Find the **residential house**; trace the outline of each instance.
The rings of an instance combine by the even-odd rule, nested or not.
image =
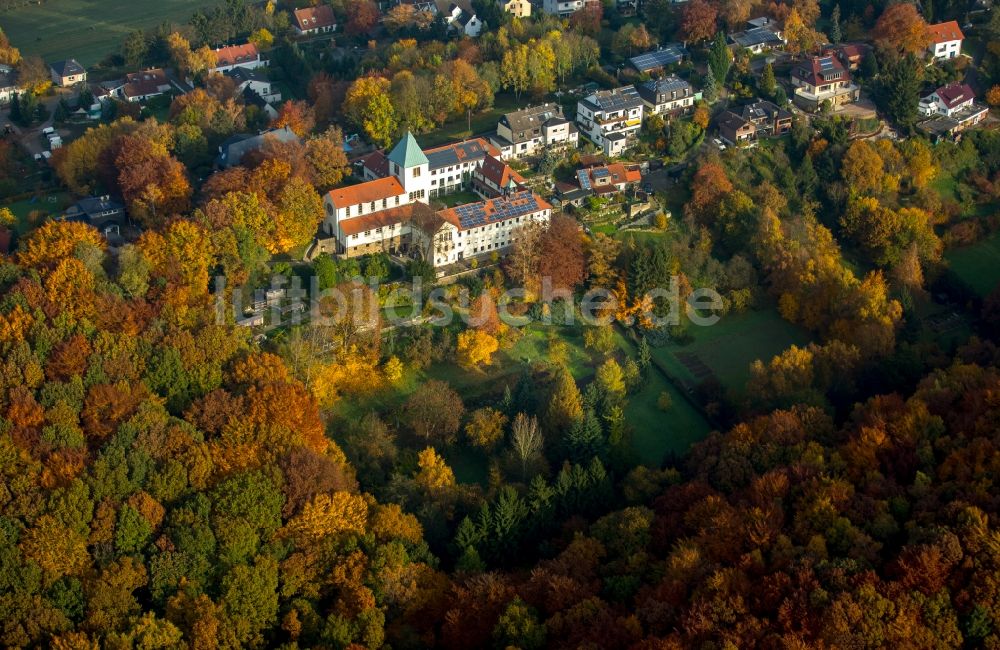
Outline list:
[[[462,11],[462,14],[451,23],[451,27],[465,36],[472,38],[478,37],[481,33],[484,27],[484,23],[480,20],[476,14]]]
[[[238,165],[246,154],[261,149],[267,141],[272,140],[279,142],[301,142],[300,138],[287,126],[280,129],[275,129],[263,132],[257,135],[245,134],[240,134],[232,136],[219,145],[219,152],[216,162],[219,167],[228,168]]]
[[[462,190],[467,187],[471,181],[474,172],[488,156],[500,156],[500,151],[485,138],[475,138],[468,140],[421,151],[427,162],[427,174],[429,181],[426,188],[428,197],[440,196]],[[390,175],[390,160],[383,152],[377,151],[361,158],[362,175],[364,179],[372,180]]]
[[[792,126],[793,115],[788,111],[766,100],[760,100],[742,107],[725,110],[719,117],[717,123],[721,138],[730,145],[752,144],[761,138],[779,136],[789,132]]]
[[[674,75],[647,81],[637,85],[637,91],[646,107],[646,112],[657,115],[678,115],[689,111],[697,98],[690,83]]]
[[[988,108],[975,102],[975,94],[966,83],[953,83],[939,88],[929,95],[920,100],[918,109],[921,114],[930,118],[918,124],[918,128],[925,132],[935,140],[945,137],[952,137],[984,120],[988,114]]]
[[[511,194],[524,188],[525,179],[500,158],[489,154],[484,159],[481,165],[472,172],[472,189],[485,199]]]
[[[631,57],[628,62],[639,73],[655,74],[663,71],[666,67],[679,64],[686,58],[690,57],[688,50],[680,43],[666,43],[654,51]]]
[[[791,80],[795,90],[793,99],[797,106],[808,111],[818,111],[828,102],[831,109],[835,111],[844,105],[852,103],[859,98],[859,88],[851,80],[851,76],[839,59],[831,55],[809,57],[800,63],[794,65],[791,71]]]
[[[11,70],[9,71],[0,71],[0,105],[6,105],[10,103],[14,95],[18,93],[17,79],[17,75],[16,71]]]
[[[960,54],[964,35],[957,22],[953,20],[947,22],[929,25],[928,30],[931,38],[931,42],[928,48],[928,52],[935,61],[945,60],[955,58]]]
[[[577,170],[577,179],[581,189],[588,190],[596,194],[608,194],[621,192],[641,181],[641,172],[637,166],[627,166],[621,163],[613,163],[609,164]]]
[[[72,86],[87,80],[87,71],[74,59],[67,59],[67,60],[55,62],[49,65],[51,77],[53,82],[56,86],[65,87]]]
[[[577,147],[579,134],[575,125],[564,117],[561,107],[554,103],[546,103],[538,106],[530,107],[503,115],[498,122],[496,131],[488,136],[492,144],[508,159],[518,159],[535,155],[546,147]]]
[[[939,88],[929,95],[921,99],[919,105],[920,114],[925,116],[936,115],[941,115],[949,117],[966,109],[974,104],[975,94],[967,84],[961,83],[953,83]]]
[[[763,26],[759,27],[753,27],[744,31],[732,33],[729,37],[730,42],[736,47],[745,49],[754,54],[758,54],[768,50],[779,49],[785,45],[785,41],[779,34],[768,27]]]
[[[784,41],[783,29],[780,22],[768,16],[759,17],[747,20],[746,25],[746,29],[749,30],[757,28],[767,28],[776,34]]]
[[[110,234],[120,234],[120,228],[127,223],[127,214],[124,205],[114,200],[108,195],[88,197],[81,199],[65,211],[62,218],[69,221],[75,221],[88,224],[99,230],[106,236]]]
[[[298,36],[303,36],[330,33],[336,31],[336,18],[332,6],[325,4],[302,8],[293,10],[293,17],[292,26]]]
[[[643,119],[644,103],[639,94],[633,86],[626,86],[610,90],[601,90],[590,95],[578,102],[576,121],[581,131],[608,156],[618,156],[636,143]]]
[[[237,67],[252,69],[268,65],[268,61],[262,58],[257,46],[253,43],[245,43],[247,44],[229,46],[215,49],[216,65],[210,69],[210,72],[224,73]]]
[[[505,12],[509,13],[515,17],[522,18],[527,18],[531,16],[532,3],[528,0],[505,0],[507,1],[502,3],[502,8]]]
[[[562,17],[568,17],[585,7],[588,1],[594,0],[543,0],[542,4],[542,8],[545,13]]]
[[[122,99],[129,102],[142,102],[170,91],[172,85],[165,72],[161,67],[137,72],[133,72],[126,75],[125,82],[118,90],[118,96]]]
[[[260,97],[268,104],[280,103],[282,98],[280,91],[272,83],[265,72],[259,69],[251,69],[237,67],[223,73],[234,81],[237,93],[243,93],[248,89]]]
[[[842,44],[827,48],[823,52],[824,55],[835,55],[848,71],[856,71],[859,67],[861,62],[871,49],[868,45],[861,43],[853,43],[851,44]]]

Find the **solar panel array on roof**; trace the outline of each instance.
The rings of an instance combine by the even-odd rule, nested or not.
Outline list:
[[[676,44],[666,44],[660,50],[639,55],[630,59],[631,64],[639,71],[643,72],[679,63],[683,60],[687,53],[683,46]]]
[[[774,43],[781,42],[781,39],[771,30],[764,27],[756,27],[739,34],[734,34],[733,39],[739,44],[745,47],[751,47],[768,43]]]
[[[821,71],[825,73],[831,71],[836,67],[833,61],[832,57],[821,57],[818,61]]]
[[[591,171],[593,178],[602,178],[610,175],[610,171],[606,168],[596,168]]]
[[[534,194],[529,191],[521,191],[508,198],[498,198],[487,201],[459,206],[454,209],[462,229],[468,229],[536,212],[540,207]]]
[[[578,180],[581,188],[585,190],[589,190],[592,189],[590,179],[587,170],[578,170],[577,173]]]
[[[607,112],[614,112],[637,107],[642,103],[641,99],[634,87],[630,86],[627,86],[610,91],[602,91],[595,94],[594,97],[601,110]]]

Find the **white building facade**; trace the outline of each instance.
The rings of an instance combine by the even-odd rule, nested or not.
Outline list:
[[[637,140],[644,116],[644,102],[633,86],[626,86],[607,91],[599,91],[578,102],[576,120],[580,130],[585,135],[608,156],[618,156],[633,146]]]

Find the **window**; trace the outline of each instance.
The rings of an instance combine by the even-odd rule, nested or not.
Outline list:
[[[417,178],[421,176],[421,168],[418,166],[413,169],[412,177]]]

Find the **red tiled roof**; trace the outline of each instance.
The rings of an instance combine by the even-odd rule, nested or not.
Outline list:
[[[228,46],[214,50],[217,62],[217,67],[229,66],[256,60],[259,58],[259,51],[254,43],[245,43],[247,44]]]
[[[390,176],[354,185],[329,190],[328,195],[335,206],[339,208],[385,199],[405,194],[405,190],[395,176]]]
[[[297,9],[293,12],[296,25],[299,29],[303,31],[335,26],[336,20],[333,9],[330,5],[318,5],[320,6]]]
[[[433,215],[433,211],[423,203],[417,202],[384,210],[367,215],[341,220],[338,225],[345,236],[349,236],[382,227],[407,222],[416,218],[426,219],[429,215]]]
[[[484,138],[472,138],[467,140],[437,147],[423,150],[424,154],[428,155],[442,151],[449,150],[454,150],[459,163],[464,162],[465,159],[477,153],[477,148],[467,146],[470,144],[478,144],[488,155],[499,156],[500,154],[499,150]]]
[[[937,44],[950,41],[963,40],[964,36],[957,22],[955,20],[931,25],[928,26],[928,32],[931,37],[932,43]]]
[[[807,82],[809,85],[816,86],[833,81],[850,81],[850,76],[838,58],[831,55],[819,57],[815,56],[792,68],[792,75]],[[838,72],[840,76],[834,79],[830,76]]]
[[[975,98],[975,94],[967,84],[954,83],[937,89],[936,93],[945,105],[949,109]]]
[[[524,178],[502,160],[492,155],[487,155],[484,159],[479,172],[484,178],[490,181],[500,188],[506,188],[512,181],[519,186],[525,183]]]
[[[374,151],[364,156],[359,159],[363,166],[371,171],[378,177],[384,177],[388,175],[388,160],[383,151]]]
[[[169,87],[170,83],[163,68],[145,70],[140,72],[127,73],[126,78],[126,83],[123,88],[123,93],[129,97],[142,97],[155,94],[161,92],[160,88],[164,86]]]

